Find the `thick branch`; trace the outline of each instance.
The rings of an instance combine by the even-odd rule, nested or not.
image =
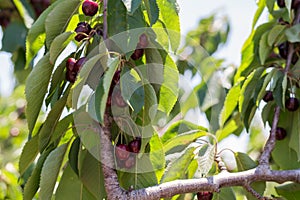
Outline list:
[[[144,199],[151,200],[163,198],[171,197],[177,194],[191,193],[195,193],[201,191],[208,191],[217,192],[221,187],[242,186],[253,182],[260,181],[270,181],[280,183],[291,181],[298,183],[300,183],[300,169],[296,170],[274,171],[268,170],[268,172],[262,173],[257,168],[246,171],[234,173],[221,173],[215,176],[204,178],[198,179],[178,180],[161,184],[156,186],[150,187],[144,189],[128,192],[128,199],[138,199],[142,200]],[[137,194],[142,195],[137,197]]]

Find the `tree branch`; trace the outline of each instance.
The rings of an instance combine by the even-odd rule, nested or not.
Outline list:
[[[107,17],[107,4],[108,0],[103,0],[103,37],[104,41],[106,40],[108,35],[107,36],[108,32]]]

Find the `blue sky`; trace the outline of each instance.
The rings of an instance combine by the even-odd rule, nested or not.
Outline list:
[[[209,3],[205,0],[178,0],[180,10],[181,28],[182,34],[186,33],[197,26],[199,19],[207,16],[213,12],[216,12],[224,14],[228,16],[231,24],[231,30],[228,41],[227,45],[222,48],[216,55],[221,58],[225,58],[229,63],[233,63],[237,65],[240,63],[240,53],[243,43],[246,39],[250,33],[252,20],[256,9],[256,5],[254,0],[211,0]],[[11,75],[12,71],[12,67],[10,61],[10,55],[6,53],[1,52],[0,55],[1,64],[0,83],[0,95],[9,95],[12,89],[12,84],[9,84],[13,81]],[[2,38],[2,32],[0,36]]]

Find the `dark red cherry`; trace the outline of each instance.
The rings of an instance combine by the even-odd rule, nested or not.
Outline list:
[[[287,134],[285,129],[280,127],[277,127],[276,130],[275,134],[276,140],[283,140],[286,136]]]
[[[74,70],[74,66],[76,62],[76,59],[74,58],[69,58],[66,63],[66,66],[67,70],[72,71]]]
[[[277,0],[277,3],[280,8],[286,7],[285,6],[285,0]]]
[[[197,195],[197,199],[200,200],[212,200],[213,198],[213,193],[211,192],[205,191],[203,192],[198,192]]]
[[[74,67],[74,71],[79,72],[83,65],[86,61],[86,59],[87,58],[83,57],[79,59],[78,59],[75,64]]]
[[[79,22],[77,25],[77,26],[75,30],[75,32],[78,34],[75,36],[75,40],[79,42],[87,37],[90,33],[92,29],[90,25],[88,23],[84,22]]]
[[[77,73],[76,72],[67,70],[66,73],[66,80],[72,83],[74,83],[76,80]]]
[[[291,97],[287,99],[285,103],[285,106],[287,110],[292,111],[296,111],[299,107],[299,103],[298,99],[294,97]]]
[[[292,3],[291,9],[292,7],[292,9],[296,9],[299,8],[300,4],[300,0],[293,0]]]
[[[133,140],[128,144],[130,145],[128,145],[131,152],[135,153],[139,153],[141,146],[141,140],[142,139],[138,138]]]
[[[146,48],[149,44],[149,43],[147,35],[143,33],[139,38],[139,46],[142,48]]]
[[[286,42],[279,44],[278,48],[279,50],[279,54],[283,59],[287,59],[288,49],[288,43]]]
[[[98,3],[95,2],[91,0],[85,0],[82,5],[82,9],[83,13],[87,16],[93,16],[97,13],[98,9]]]
[[[128,159],[126,159],[124,163],[124,167],[128,169],[132,168],[135,164],[135,157],[133,156],[129,156]]]
[[[137,60],[141,58],[142,57],[144,53],[144,49],[138,48],[137,49],[136,48],[134,52],[131,56],[131,57],[133,60]]]
[[[115,153],[117,158],[121,160],[126,160],[128,159],[130,155],[129,148],[126,144],[118,144],[115,149]]]
[[[265,102],[273,101],[274,99],[272,91],[266,91],[265,96],[264,95],[263,99]]]

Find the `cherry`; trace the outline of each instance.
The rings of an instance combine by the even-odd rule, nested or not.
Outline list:
[[[277,127],[276,130],[275,134],[276,140],[283,140],[286,136],[287,134],[285,129],[280,127]]]
[[[77,73],[76,72],[67,70],[66,75],[66,80],[72,83],[74,83],[76,80]]]
[[[131,57],[133,60],[137,60],[141,58],[142,57],[144,53],[144,49],[138,48],[137,46],[137,50],[136,48],[134,52],[131,56]]]
[[[116,71],[113,77],[113,82],[115,85],[118,84],[119,80],[120,80],[120,76],[121,72],[119,69],[118,71]]]
[[[135,157],[133,156],[129,156],[128,159],[125,160],[124,167],[128,169],[132,168],[135,164]]]
[[[266,91],[266,93],[264,97],[263,98],[264,101],[267,102],[274,100],[273,94],[272,91]]]
[[[146,48],[149,44],[149,42],[146,34],[143,33],[139,38],[139,46],[142,48]]]
[[[129,148],[126,144],[118,144],[115,149],[115,153],[117,158],[121,160],[126,160],[128,159],[130,155]]]
[[[285,6],[285,0],[277,0],[277,3],[280,8],[286,7]]]
[[[300,5],[300,0],[293,0],[292,3],[291,9],[292,8],[293,9],[297,9]]]
[[[203,192],[198,192],[197,195],[197,199],[200,200],[209,200],[213,199],[213,193],[211,192],[205,191]]]
[[[286,106],[287,110],[292,111],[296,111],[299,107],[299,103],[298,99],[294,97],[291,97],[287,99],[285,103],[285,108]]]
[[[139,153],[141,146],[141,139],[139,138],[137,138],[133,140],[129,143],[129,148],[131,152],[135,153]]]
[[[76,62],[75,58],[69,58],[66,63],[66,66],[67,70],[72,71],[74,70],[74,66]]]
[[[294,66],[296,64],[298,60],[298,56],[296,52],[295,52],[292,57],[292,60],[291,62]]]
[[[88,23],[84,22],[79,22],[77,25],[76,30],[75,28],[75,32],[78,34],[75,36],[75,40],[79,42],[85,38],[88,36],[86,35],[89,35],[92,29],[90,25]]]
[[[75,72],[79,72],[85,62],[86,62],[86,58],[85,57],[81,57],[83,58],[78,59],[75,64],[74,66],[74,70]]]
[[[87,16],[93,16],[97,13],[98,9],[98,3],[95,2],[91,0],[85,0],[82,5],[82,9],[83,13]]]
[[[289,43],[285,42],[280,44],[279,45],[278,47],[280,56],[284,59],[287,59],[288,49],[287,50],[288,46],[288,44]]]

